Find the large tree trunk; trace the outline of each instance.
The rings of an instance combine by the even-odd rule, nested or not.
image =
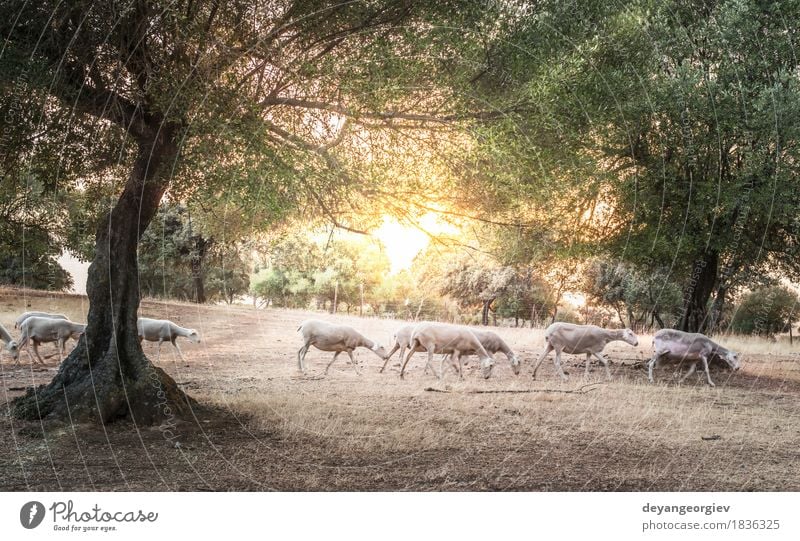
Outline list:
[[[190,260],[190,264],[193,283],[194,295],[194,303],[203,304],[207,301],[204,289],[204,280],[203,261],[206,255],[209,243],[199,235],[189,238],[193,244]]]
[[[652,314],[654,319],[657,323],[659,327],[659,329],[661,329],[665,328],[665,326],[664,322],[660,316],[659,312],[657,310],[653,310]]]
[[[484,300],[482,308],[481,325],[488,326],[489,322],[489,313],[490,309],[493,299],[491,300]]]
[[[87,291],[90,303],[87,327],[77,346],[61,365],[57,374],[50,384],[33,389],[13,402],[13,415],[25,419],[54,419],[72,422],[109,422],[121,418],[130,418],[140,425],[169,422],[176,416],[186,416],[194,402],[180,390],[172,378],[145,357],[138,339],[136,325],[140,297],[137,268],[137,246],[140,237],[155,214],[169,181],[168,174],[178,153],[176,128],[166,126],[153,133],[149,140],[139,140],[138,153],[131,173],[117,204],[99,227],[96,237],[96,253],[88,274]]]
[[[692,272],[684,292],[684,303],[683,312],[680,322],[680,330],[687,332],[698,332],[702,333],[706,331],[709,323],[708,312],[708,301],[714,288],[717,279],[719,258],[717,252],[709,251],[695,261]]]
[[[717,289],[716,295],[712,304],[709,316],[709,321],[706,334],[710,336],[716,331],[721,318],[728,289],[728,286],[724,285],[720,285]]]

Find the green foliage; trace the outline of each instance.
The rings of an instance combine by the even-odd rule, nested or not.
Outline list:
[[[67,290],[73,286],[72,277],[58,264],[57,260],[61,253],[59,243],[43,228],[24,228],[20,225],[7,222],[0,222],[0,284],[57,291]]]
[[[187,208],[180,205],[164,205],[141,239],[139,250],[139,286],[144,295],[202,302],[207,300],[232,302],[236,297],[248,292],[251,264],[242,243],[235,239],[220,240],[203,232],[203,216],[195,214],[192,219]]]
[[[313,299],[319,307],[327,305],[333,310],[333,303],[343,304],[348,312],[361,305],[362,295],[364,304],[377,307],[386,291],[384,281],[389,272],[389,260],[376,244],[365,239],[338,239],[322,244],[300,236],[287,236],[275,240],[268,245],[263,266],[252,278],[251,294],[275,305],[305,307]]]
[[[788,331],[800,311],[800,298],[795,292],[784,286],[771,286],[754,290],[743,295],[735,311],[731,324],[731,329],[736,332],[746,334],[754,334],[766,336]]]
[[[594,259],[587,265],[582,290],[590,301],[597,305],[610,308],[614,310],[622,324],[632,328],[652,327],[656,325],[660,328],[674,325],[680,312],[682,299],[680,287],[668,279],[668,273],[663,269],[637,269],[629,264],[603,259]]]
[[[512,317],[516,319],[540,319],[550,308],[555,299],[551,287],[529,268],[521,269],[510,266],[499,265],[488,260],[468,258],[463,257],[440,272],[439,290],[442,295],[447,295],[457,300],[462,306],[471,307],[483,306],[482,324],[488,324],[488,312],[493,309],[500,317]]]

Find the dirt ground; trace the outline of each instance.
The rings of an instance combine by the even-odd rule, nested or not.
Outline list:
[[[709,389],[702,374],[678,385],[673,366],[658,370],[656,385],[649,385],[640,363],[650,354],[650,337],[642,337],[636,349],[620,342],[608,348],[614,378],[607,382],[602,367],[593,365],[589,379],[583,377],[583,358],[565,355],[570,381],[560,384],[550,358],[543,364],[536,381],[531,379],[532,365],[543,347],[542,330],[504,328],[497,330],[523,359],[522,373],[516,377],[501,354],[490,380],[482,380],[473,359],[462,382],[451,369],[443,386],[430,374],[424,376],[422,355],[411,361],[406,380],[400,380],[396,354],[385,374],[378,373],[382,361],[369,350],[358,350],[359,376],[342,355],[326,377],[322,375],[330,354],[311,349],[307,358],[309,372],[304,376],[297,372],[298,323],[309,317],[335,319],[328,315],[296,311],[144,301],[141,315],[170,319],[201,332],[201,344],[180,343],[187,360],[183,363],[169,345],[163,348],[159,364],[205,407],[194,418],[171,429],[139,427],[123,422],[108,426],[69,426],[22,422],[9,417],[6,402],[24,392],[24,387],[49,381],[58,369],[58,355],[49,358],[45,367],[32,366],[23,351],[19,368],[4,353],[0,367],[2,385],[0,423],[0,491],[115,490],[379,490],[796,491],[800,490],[800,347],[777,346],[764,341],[741,341],[744,367],[734,374],[721,368],[711,373],[718,387]],[[0,322],[13,333],[15,315],[30,309],[63,312],[76,321],[84,321],[87,305],[85,298],[0,289]],[[335,316],[386,345],[399,321]],[[156,346],[148,343],[144,348],[155,360]],[[43,345],[40,351],[53,354],[55,346]]]

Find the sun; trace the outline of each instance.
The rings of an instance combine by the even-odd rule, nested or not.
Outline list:
[[[384,216],[382,225],[372,232],[383,246],[390,262],[391,274],[396,274],[411,267],[415,257],[427,247],[430,241],[430,235],[436,235],[446,233],[452,233],[457,230],[448,224],[443,224],[434,214],[430,213],[419,218],[419,227],[402,224],[390,216]]]

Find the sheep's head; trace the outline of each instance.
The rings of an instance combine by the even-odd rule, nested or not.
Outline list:
[[[521,370],[521,362],[519,358],[514,354],[513,353],[510,360],[512,369],[515,375],[519,375],[519,374]]]
[[[722,357],[732,370],[736,370],[740,369],[741,365],[738,353],[733,352],[728,350],[727,353]]]
[[[374,343],[372,348],[371,348],[373,352],[375,352],[380,358],[385,360],[388,356],[387,352],[383,346],[377,343]]]
[[[201,342],[199,334],[196,330],[192,329],[189,329],[189,331],[187,335],[188,340],[196,344]]]
[[[481,361],[481,369],[483,377],[487,380],[491,375],[492,369],[495,363],[491,357],[487,357]]]
[[[629,344],[633,346],[638,346],[638,337],[631,329],[625,328],[622,333],[622,340]]]
[[[16,362],[17,358],[18,360],[19,354],[18,344],[14,339],[6,344],[5,348]]]

